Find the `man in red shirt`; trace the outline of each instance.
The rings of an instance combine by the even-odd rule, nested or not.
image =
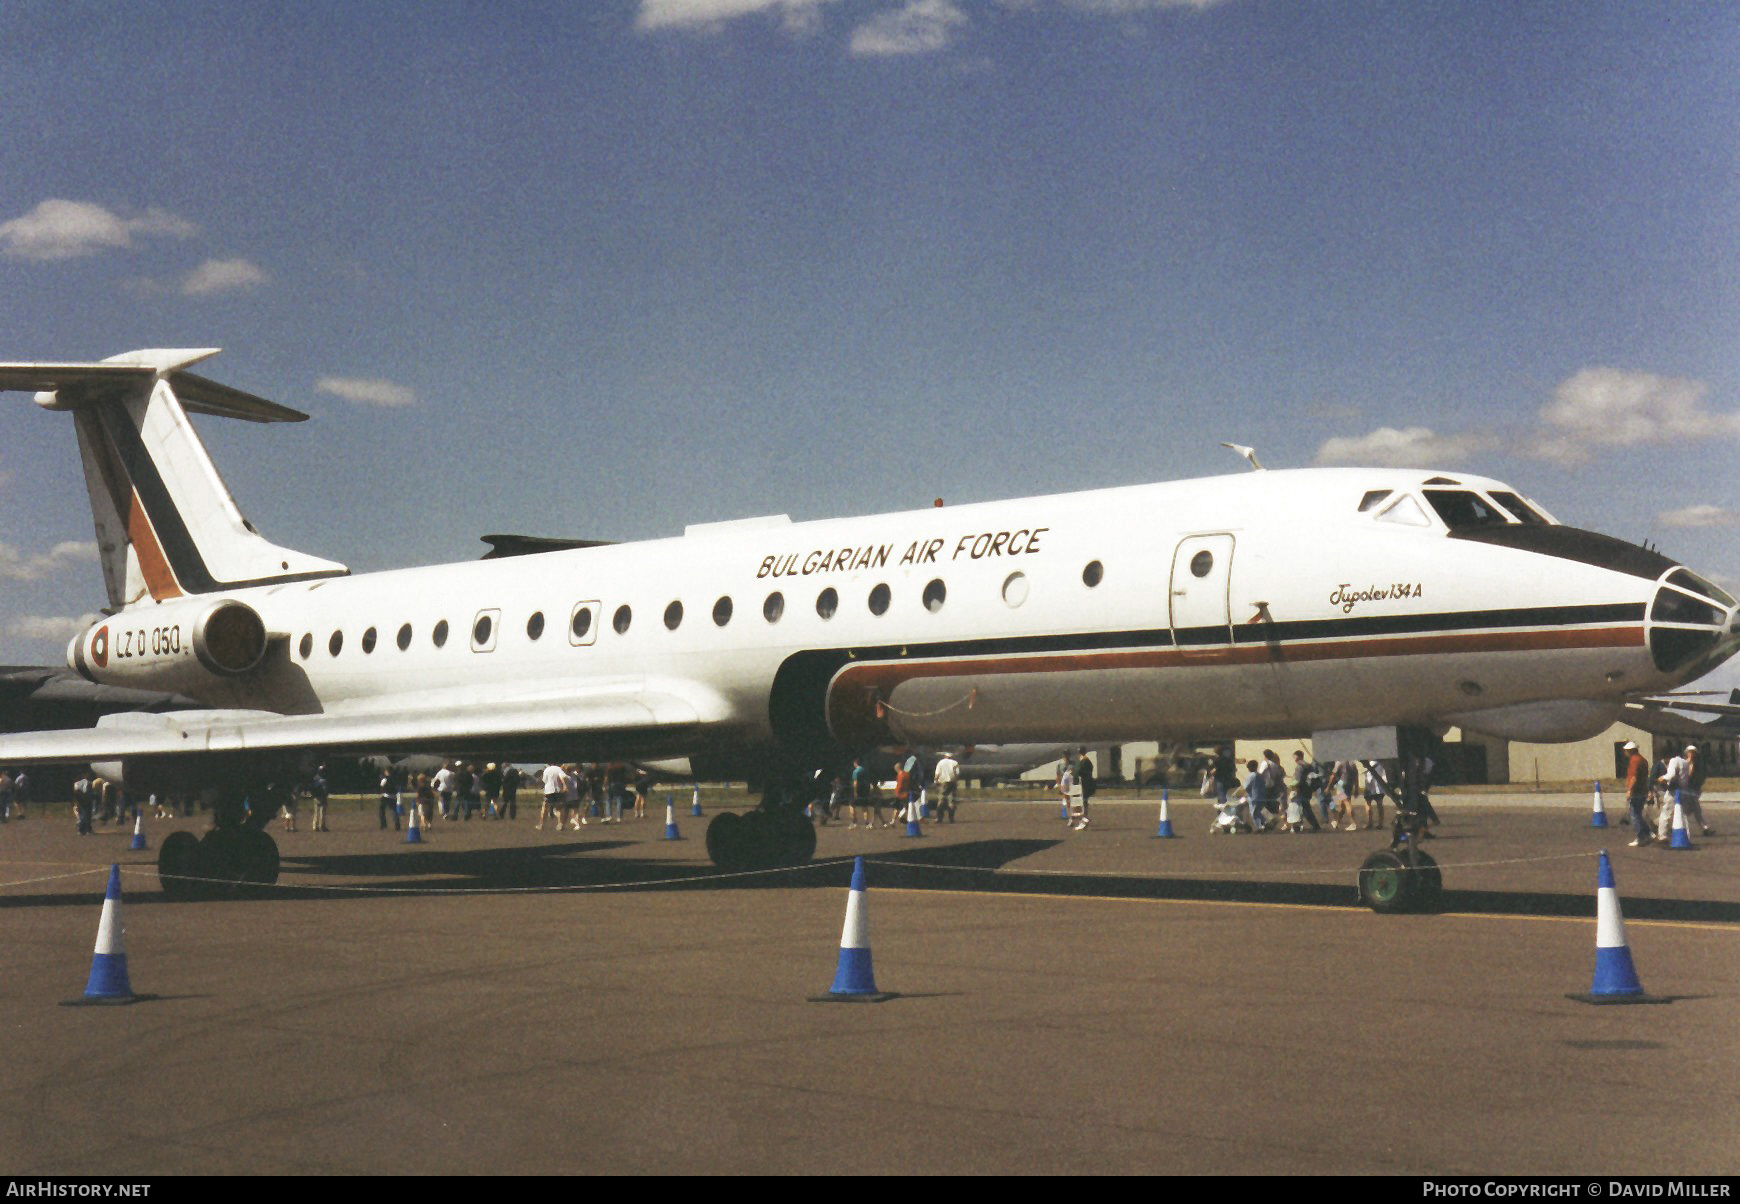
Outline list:
[[[895,768],[895,783],[894,794],[896,810],[896,818],[910,818],[909,808],[911,788],[911,775],[902,763],[897,762]],[[883,826],[891,826],[897,820],[891,819]]]
[[[1622,746],[1627,755],[1626,780],[1627,800],[1632,826],[1636,836],[1629,844],[1634,847],[1648,844],[1653,839],[1643,817],[1644,808],[1648,800],[1650,787],[1650,771],[1648,762],[1642,757],[1635,742],[1628,741]]]

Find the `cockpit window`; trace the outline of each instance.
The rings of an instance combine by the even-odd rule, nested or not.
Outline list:
[[[1377,521],[1416,527],[1431,527],[1431,520],[1416,500],[1411,494],[1404,494],[1377,515]]]
[[[1719,627],[1723,617],[1714,606],[1671,589],[1660,589],[1650,611],[1651,622],[1660,622]]]
[[[1391,495],[1393,490],[1370,490],[1363,495],[1358,508],[1359,512],[1364,513],[1373,509]]]
[[[1548,525],[1546,519],[1513,492],[1503,491],[1494,491],[1491,496],[1502,507],[1521,523],[1528,525]]]
[[[1425,492],[1429,503],[1450,530],[1456,532],[1485,527],[1505,525],[1508,521],[1502,513],[1477,494],[1461,490],[1432,489]]]
[[[1726,607],[1735,606],[1735,599],[1726,592],[1708,581],[1685,569],[1678,569],[1667,576],[1667,582],[1683,589],[1701,594],[1708,598],[1716,600]]]

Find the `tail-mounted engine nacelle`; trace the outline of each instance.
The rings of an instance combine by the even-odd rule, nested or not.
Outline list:
[[[129,610],[100,622],[73,639],[68,649],[68,665],[87,680],[107,684],[126,684],[174,691],[191,689],[214,678],[238,678],[257,671],[266,661],[270,640],[264,621],[250,605],[234,600],[191,600]]]

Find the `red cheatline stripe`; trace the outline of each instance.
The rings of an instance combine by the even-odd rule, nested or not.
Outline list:
[[[142,576],[153,599],[159,601],[182,596],[183,592],[168,562],[138,496],[135,491],[131,496],[127,522],[129,539],[135,552]]]
[[[1170,648],[936,660],[905,659],[862,663],[843,669],[837,684],[890,685],[921,677],[948,677],[1053,672],[1093,669],[1281,663],[1454,652],[1532,651],[1573,648],[1643,647],[1642,627],[1620,627],[1502,632],[1456,633],[1197,649]]]

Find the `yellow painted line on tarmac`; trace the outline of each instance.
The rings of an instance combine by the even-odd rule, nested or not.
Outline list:
[[[1624,922],[1627,929],[1638,928],[1663,928],[1740,934],[1740,926],[1709,921],[1684,921],[1626,918]],[[1484,920],[1524,920],[1591,925],[1596,922],[1595,917],[1532,916],[1526,915],[1475,913],[1442,913],[1443,917]]]
[[[1101,902],[1129,904],[1296,910],[1337,913],[1353,916],[1374,915],[1369,909],[1354,905],[1340,906],[1317,904],[1260,902],[1229,900],[1199,900],[992,890],[964,891],[901,887],[872,887],[873,893],[880,895],[894,894],[943,895],[959,898],[964,895],[1016,899]],[[1444,912],[1435,917],[1443,919],[1505,920],[1570,924],[1593,926],[1596,916],[1576,917]],[[1626,919],[1626,927],[1675,928],[1740,935],[1740,925],[1709,922],[1639,919]]]

